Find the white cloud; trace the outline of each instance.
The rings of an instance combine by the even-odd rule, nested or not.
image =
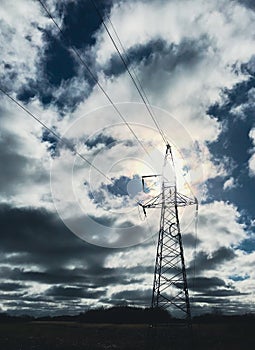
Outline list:
[[[236,185],[235,181],[233,177],[231,177],[227,179],[224,184],[223,187],[224,190],[228,190],[233,188],[237,186]]]
[[[0,20],[1,24],[0,44],[1,56],[2,80],[8,88],[15,91],[28,81],[36,76],[38,67],[37,66],[38,59],[42,54],[42,33],[37,26],[43,28],[49,23],[49,19],[41,15],[39,5],[37,2],[29,0],[30,1],[21,1],[17,2],[4,0],[1,4]]]
[[[201,246],[202,249],[209,254],[221,247],[230,247],[238,245],[246,236],[246,233],[243,225],[238,222],[240,215],[236,207],[231,204],[228,204],[222,201],[215,201],[215,202],[203,205],[201,207],[199,211],[199,237],[202,241]]]
[[[255,128],[254,128],[250,130],[249,134],[250,140],[251,138],[254,147],[251,151],[252,154],[249,160],[248,164],[249,168],[249,172],[250,176],[255,176]]]
[[[207,2],[198,0],[193,2],[187,1],[162,2],[160,7],[157,2],[123,2],[113,7],[110,16],[112,21],[116,28],[126,50],[133,48],[137,45],[147,45],[153,40],[163,39],[167,47],[166,52],[152,52],[149,59],[133,64],[147,92],[152,103],[168,110],[191,136],[192,140],[197,140],[204,151],[204,154],[208,154],[205,143],[217,140],[221,127],[219,122],[206,114],[208,107],[213,103],[221,99],[221,88],[231,88],[234,84],[247,78],[239,72],[238,76],[232,69],[233,65],[240,68],[241,62],[249,60],[253,54],[254,39],[252,35],[247,36],[247,32],[254,33],[254,24],[255,14],[239,4],[232,2],[227,5],[223,1]],[[118,79],[114,78],[107,85],[107,91],[110,91],[115,101],[128,100],[139,101],[139,97],[133,87],[129,85],[125,75],[121,75]],[[103,68],[109,61],[115,51],[103,28],[97,35],[97,43],[94,49],[98,65]],[[211,162],[210,154],[203,160],[206,177],[213,177],[217,174],[228,173],[228,169],[217,169]],[[175,124],[165,118],[162,120],[157,110],[156,115],[163,129],[170,138],[175,134]],[[183,54],[175,66],[171,61],[178,54],[179,50]],[[188,150],[192,145],[187,142],[181,145]],[[199,160],[189,158],[187,161],[194,164]],[[182,63],[182,58],[186,55],[186,59]],[[150,26],[146,25],[150,21]],[[91,101],[95,97],[91,96]]]
[[[250,176],[255,176],[255,154],[253,154],[249,160],[249,164]]]
[[[255,105],[255,88],[252,88],[248,91],[247,96],[247,102],[243,103],[231,108],[230,113],[239,118],[243,120],[245,120],[247,117],[247,110],[253,110]]]

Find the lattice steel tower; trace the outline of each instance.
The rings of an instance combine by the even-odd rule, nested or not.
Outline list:
[[[178,209],[178,208],[190,205],[197,205],[197,199],[188,197],[182,194],[177,191],[176,177],[173,157],[170,145],[167,143],[162,175],[148,175],[142,177],[143,187],[147,178],[162,176],[161,193],[144,204],[142,206],[146,215],[146,209],[153,208],[157,208],[161,209],[160,226],[158,236],[157,248],[155,264],[154,278],[151,304],[152,308],[159,308],[168,309],[174,315],[185,320],[189,326],[191,319],[190,305],[184,256],[183,246]],[[166,176],[167,168],[170,168],[171,174]]]

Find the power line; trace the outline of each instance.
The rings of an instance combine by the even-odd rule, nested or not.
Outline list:
[[[78,58],[79,60],[86,69],[94,81],[98,86],[100,89],[104,94],[119,116],[128,128],[137,141],[143,149],[147,155],[151,158],[150,154],[148,152],[131,127],[113,101],[109,95],[105,90],[97,78],[88,65],[82,57],[78,51],[73,45],[69,44],[69,46],[73,52]],[[57,23],[52,15],[42,0],[38,0],[38,1],[41,5],[49,17],[57,28],[60,33],[65,41],[67,41],[67,40],[63,31]]]
[[[150,116],[151,116],[156,126],[162,137],[164,142],[167,144],[168,142],[166,137],[156,118],[151,105],[148,98],[146,93],[136,73],[134,68],[131,67],[131,69],[133,73],[137,83],[147,103],[147,106],[145,107],[149,107],[151,112],[150,111]],[[126,60],[128,65],[132,64],[131,63],[129,59],[128,55],[124,47],[116,30],[109,16],[107,14],[107,18],[119,43]]]
[[[89,165],[92,167],[106,179],[122,192],[122,194],[127,195],[123,188],[119,187],[113,180],[104,173],[79,152],[75,149],[75,146],[64,139],[60,136],[53,130],[44,123],[30,111],[20,103],[14,98],[5,90],[0,86],[0,91],[5,95],[20,108],[36,121],[44,128],[57,138],[62,144],[66,145],[68,149],[69,149],[77,156],[78,156]],[[139,210],[139,206],[141,206],[141,204],[136,198],[135,201],[137,205],[138,203],[138,212]],[[153,237],[151,233],[152,239]]]
[[[112,42],[115,48],[118,53],[121,60],[128,73],[136,88],[149,113],[165,144],[169,144],[163,132],[158,123],[154,114],[153,115],[152,109],[144,90],[137,76],[133,69],[134,77],[132,74],[128,66],[129,61],[128,56],[114,27],[108,15],[107,17],[120,44],[124,54],[125,58],[124,58],[117,45],[107,26],[103,17],[101,13],[94,0],[90,0],[91,2],[94,6],[98,15],[100,18],[106,31]]]
[[[75,146],[70,143],[66,140],[60,136],[53,130],[44,123],[30,111],[20,103],[14,98],[5,90],[0,86],[0,91],[4,94],[11,100],[20,108],[36,121],[44,128],[56,137],[60,142],[68,147],[74,154],[78,156],[89,165],[92,167],[105,178],[110,182],[116,186],[123,194],[125,194],[124,190],[121,188],[110,178],[97,167],[86,158],[79,152],[75,149]]]
[[[90,0],[94,6],[107,32],[107,33],[111,40],[118,53],[134,84],[146,107],[163,140],[166,145],[169,143],[165,135],[158,122],[154,113],[153,112],[152,107],[145,92],[139,79],[133,67],[132,69],[134,76],[134,78],[128,66],[130,62],[128,55],[114,26],[110,18],[107,13],[106,16],[119,43],[123,53],[123,56],[118,48],[109,30],[101,13],[94,0]],[[187,181],[184,175],[182,175],[185,181],[185,182],[194,198],[196,198],[192,189],[190,185]],[[180,150],[179,152],[184,160],[184,158]]]
[[[196,266],[197,250],[198,234],[198,201],[196,204],[195,221],[195,235],[194,252],[194,258],[193,275],[193,291],[195,288],[196,272]]]

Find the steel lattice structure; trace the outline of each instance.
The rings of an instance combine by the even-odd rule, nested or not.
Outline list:
[[[167,145],[164,161],[162,180],[162,190],[160,194],[142,205],[145,213],[148,208],[157,208],[161,209],[160,223],[155,264],[151,308],[158,308],[169,309],[179,317],[185,319],[189,325],[191,321],[190,303],[189,298],[183,245],[179,217],[178,208],[190,205],[197,205],[197,198],[190,198],[177,192],[176,178],[171,147]],[[169,163],[172,168],[174,175],[172,180],[167,179],[164,175],[164,169]],[[146,177],[156,177],[160,175],[143,176],[143,184]]]

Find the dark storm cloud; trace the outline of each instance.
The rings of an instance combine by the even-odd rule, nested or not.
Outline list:
[[[215,277],[210,277],[212,278],[206,277],[191,277],[193,278],[189,278],[189,288],[196,291],[201,292],[207,290],[214,289],[220,287],[225,287],[226,285],[225,281],[219,278]]]
[[[86,270],[84,270],[82,275],[77,269],[71,270],[62,268],[56,269],[48,267],[45,272],[40,272],[35,270],[33,266],[29,268],[18,268],[7,266],[2,266],[0,269],[0,278],[7,278],[15,281],[17,280],[25,282],[33,282],[49,284],[59,284],[78,283],[85,282],[86,278]],[[23,264],[24,262],[24,256],[23,258]],[[90,285],[86,286],[90,288]]]
[[[34,181],[39,184],[44,183],[48,180],[48,174],[38,161],[36,159],[25,157],[20,151],[23,147],[23,142],[24,142],[20,136],[12,134],[4,130],[2,130],[0,137],[0,163],[5,165],[1,167],[0,176],[0,192],[6,196],[10,196],[16,194],[19,187],[24,186],[29,184],[29,177],[32,177]],[[1,117],[1,110],[0,112],[0,119]]]
[[[236,254],[232,248],[221,247],[216,251],[215,251],[210,255],[203,251],[201,251],[196,254],[196,258],[195,262],[193,261],[190,262],[190,267],[194,266],[194,262],[196,267],[196,272],[201,272],[203,271],[217,269],[217,267],[224,263],[233,259],[236,257]]]
[[[231,297],[235,297],[245,295],[245,293],[242,293],[236,290],[235,286],[231,284],[227,284],[224,280],[217,277],[194,277],[188,279],[189,290],[192,291],[191,298],[191,302],[196,313],[200,306],[205,305],[210,309],[207,311],[211,311],[210,308],[221,307],[223,312],[231,312],[230,308],[232,303]]]
[[[179,68],[185,69],[194,67],[204,56],[209,46],[209,39],[205,36],[195,41],[185,39],[179,44],[170,44],[161,39],[151,40],[150,42],[143,45],[138,45],[130,48],[127,52],[129,65],[135,65],[142,62],[144,65],[144,70],[143,77],[144,81],[142,85],[149,84],[153,74],[148,76],[149,71],[152,72],[157,71],[157,79],[159,78],[158,74],[169,74]],[[117,54],[114,54],[110,60],[108,66],[105,70],[105,74],[109,76],[113,75],[117,76],[125,72],[126,69]]]
[[[99,134],[92,138],[87,139],[85,143],[86,146],[90,149],[92,149],[98,146],[99,145],[104,145],[108,147],[112,147],[116,145],[116,142],[117,140],[110,136],[102,134]]]
[[[209,306],[209,309],[206,311],[215,311],[214,307],[215,308],[219,307],[223,313],[227,313],[225,312],[230,311],[229,307],[231,302],[228,298],[207,297],[199,296],[194,296],[192,299],[193,303],[196,304],[194,307],[194,308],[198,307],[199,303],[201,305],[205,304]]]
[[[201,240],[199,239],[194,235],[190,233],[188,233],[183,235],[183,243],[185,247],[194,247],[200,244],[198,243],[201,243]]]
[[[85,288],[71,287],[67,287],[56,286],[49,288],[45,293],[46,296],[53,296],[59,300],[60,299],[78,299],[82,298],[91,299],[96,299],[103,296],[106,292],[104,290],[96,291],[90,291],[83,289]]]
[[[24,285],[23,285],[20,283],[0,283],[0,290],[6,292],[4,291],[9,292],[11,292],[19,290],[24,289]]]
[[[138,277],[139,271],[127,269],[97,267],[93,266],[85,268],[76,268],[70,269],[62,267],[63,268],[53,268],[47,267],[47,270],[43,272],[35,271],[33,267],[27,268],[15,268],[8,266],[2,266],[0,269],[0,278],[7,278],[14,281],[33,282],[48,284],[50,285],[55,284],[71,284],[78,287],[93,289],[94,288],[112,286],[120,284],[125,285],[132,283],[139,283],[143,281],[143,279]]]
[[[0,205],[1,237],[1,242],[0,251],[3,253],[13,253],[26,254],[30,265],[35,264],[40,266],[54,268],[64,266],[69,263],[83,262],[90,266],[101,266],[105,258],[111,251],[103,248],[87,244],[79,239],[66,228],[57,216],[43,209],[23,208],[13,208],[7,205]]]
[[[152,267],[124,268],[108,268],[103,266],[106,258],[119,250],[109,249],[94,246],[82,241],[66,229],[55,215],[44,210],[25,208],[18,209],[5,205],[0,205],[1,236],[0,257],[0,280],[10,280],[9,284],[1,282],[0,286],[5,290],[13,288],[20,290],[26,287],[24,283],[28,285],[35,283],[46,284],[53,287],[45,294],[45,298],[51,297],[54,303],[54,296],[68,297],[68,293],[78,294],[82,297],[98,298],[102,296],[106,287],[118,285],[129,285],[133,283],[143,283],[143,278],[138,275],[148,271],[152,272]],[[29,301],[29,295],[20,294],[20,299]],[[76,264],[85,266],[83,267],[67,267]],[[97,289],[101,290],[99,295]]]
[[[26,294],[25,292],[15,293],[10,293],[10,291],[8,291],[8,294],[4,289],[2,293],[1,291],[0,298],[0,300],[4,303],[6,301],[17,301],[17,302],[23,298]]]
[[[217,290],[206,291],[206,293],[201,293],[200,296],[203,296],[207,298],[211,296],[212,297],[226,297],[242,295],[246,295],[249,293],[242,293],[234,289],[226,288],[225,289],[221,289]]]
[[[85,302],[81,302],[79,297],[74,297],[73,300],[69,297],[54,296],[46,295],[46,293],[43,293],[39,295],[34,294],[32,295],[16,295],[16,298],[12,297],[10,294],[6,295],[4,299],[4,304],[9,308],[8,313],[23,314],[37,315],[45,314],[46,315],[53,315],[58,309],[58,314],[69,313],[75,313],[77,307],[79,312],[87,306],[83,304]]]
[[[239,295],[244,295],[235,289],[234,285],[230,284],[227,284],[224,280],[217,277],[194,277],[189,279],[189,289],[199,293],[195,295],[197,295],[205,297],[213,297],[211,296],[219,297],[223,297]]]
[[[10,190],[15,191],[19,183],[17,178],[17,174],[19,174],[20,180],[24,181],[26,173],[26,169],[28,165],[28,159],[24,156],[16,153],[14,148],[18,147],[18,143],[16,139],[10,135],[1,135],[0,144],[1,148],[0,159],[1,164],[5,164],[5,166],[1,167],[0,178],[0,187],[1,193],[5,194],[9,193]]]
[[[198,63],[202,61],[207,53],[210,46],[210,38],[203,36],[195,40],[183,39],[178,45],[174,44],[166,44],[161,52],[152,52],[147,59],[142,60],[143,66],[143,72],[141,78],[141,82],[142,86],[148,86],[153,91],[157,91],[158,96],[159,94],[165,95],[166,84],[169,84],[169,81],[173,81],[173,76],[176,72],[179,76],[179,72],[189,75],[191,69],[195,69]],[[154,72],[158,72],[155,76]]]
[[[148,289],[144,290],[128,290],[115,293],[112,294],[110,299],[103,298],[99,300],[103,301],[101,302],[106,302],[111,303],[117,305],[121,305],[125,304],[127,305],[134,304],[147,306],[150,304],[151,298],[151,289]]]
[[[67,299],[62,303],[61,301],[53,302],[50,298],[40,302],[36,301],[22,300],[12,301],[8,301],[4,304],[8,309],[8,314],[16,316],[22,316],[26,315],[43,317],[41,316],[51,316],[64,315],[62,314],[68,315],[77,314],[81,312],[85,311],[86,306],[79,300],[72,301]]]
[[[129,49],[126,53],[128,60],[128,65],[136,64],[142,61],[149,63],[152,59],[152,55],[164,54],[167,50],[171,51],[168,43],[163,40],[158,39],[156,40],[152,40],[148,43],[143,45],[137,45]],[[116,52],[110,59],[108,65],[104,71],[107,76],[113,75],[117,76],[125,72],[126,68],[122,61]]]

